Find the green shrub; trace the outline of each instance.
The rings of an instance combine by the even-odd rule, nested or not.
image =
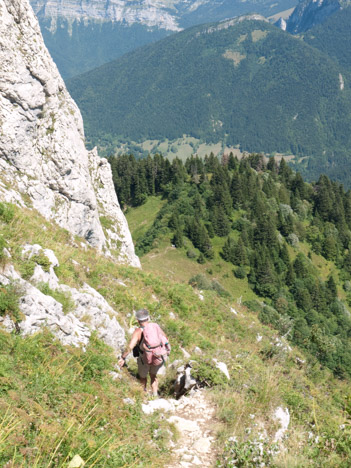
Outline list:
[[[200,253],[199,258],[198,256],[197,261],[199,264],[203,264],[207,261],[206,260],[204,256],[203,253]]]
[[[4,250],[6,246],[6,242],[4,238],[0,235],[0,265],[4,263],[5,262],[7,257]]]
[[[239,279],[244,279],[246,276],[246,271],[245,267],[241,266],[234,270],[234,276]]]
[[[226,385],[228,381],[227,378],[222,371],[219,370],[214,364],[212,360],[204,359],[200,362],[193,362],[192,365],[191,375],[196,379],[200,386],[206,387],[222,386]]]
[[[195,287],[201,290],[210,290],[212,289],[212,285],[210,280],[207,279],[204,275],[198,274],[191,278],[190,278],[188,283],[193,287]]]
[[[54,290],[51,289],[48,283],[39,283],[37,286],[40,291],[44,294],[52,297],[58,302],[62,304],[63,309],[63,313],[66,314],[75,309],[75,303],[70,292],[68,291],[63,291],[58,289]]]
[[[224,297],[229,297],[230,295],[224,288],[217,280],[213,280],[211,283],[211,288],[215,291],[216,291],[219,296]]]
[[[8,224],[9,223],[13,220],[15,212],[14,210],[14,206],[10,204],[6,203],[0,203],[0,219],[6,223]]]
[[[41,251],[39,253],[29,258],[20,258],[18,267],[21,274],[22,278],[29,280],[33,276],[35,268],[37,264],[41,266],[45,272],[49,272],[50,270],[51,263],[48,257],[43,253],[45,252]]]
[[[35,263],[41,266],[45,272],[49,272],[50,270],[51,263],[49,259],[42,250],[38,253],[40,254],[35,255],[31,258]]]
[[[278,312],[272,307],[265,305],[261,311],[260,312],[258,316],[261,322],[265,324],[270,324],[276,327],[279,321],[280,316]]]
[[[23,279],[28,280],[33,276],[36,264],[32,257],[31,259],[23,259],[19,260],[18,268],[21,275]]]
[[[193,259],[197,257],[197,254],[195,250],[191,249],[189,249],[188,251],[187,249],[186,255],[187,253],[187,257]]]
[[[190,278],[188,283],[193,287],[195,287],[200,290],[212,290],[216,291],[217,294],[223,297],[229,297],[230,295],[217,280],[213,280],[211,281],[201,274],[198,274],[191,278]]]
[[[12,320],[16,323],[20,321],[20,316],[19,299],[23,293],[20,287],[17,283],[14,282],[7,285],[0,285],[0,315],[2,316],[9,315]]]

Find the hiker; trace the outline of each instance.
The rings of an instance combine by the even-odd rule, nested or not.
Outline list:
[[[147,389],[147,377],[150,373],[152,396],[158,396],[158,384],[157,373],[164,364],[166,359],[170,352],[170,346],[166,336],[158,324],[149,322],[149,313],[147,309],[138,309],[135,314],[139,327],[134,330],[131,340],[126,349],[122,354],[121,359],[117,362],[121,368],[124,366],[127,355],[133,351],[133,355],[138,356],[137,362],[138,364],[138,372],[140,381],[146,393]],[[134,352],[135,347],[139,352]]]

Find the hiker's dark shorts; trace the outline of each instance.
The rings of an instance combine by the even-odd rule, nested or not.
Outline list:
[[[161,363],[161,364],[156,366],[154,365],[144,364],[140,355],[137,359],[138,369],[138,373],[140,378],[146,378],[149,373],[154,375],[158,375],[157,374],[160,369],[164,364],[165,363]]]

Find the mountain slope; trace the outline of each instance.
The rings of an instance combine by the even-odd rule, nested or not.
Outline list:
[[[321,368],[314,357],[306,356],[288,343],[272,329],[259,323],[256,313],[232,299],[220,296],[213,290],[200,291],[188,285],[136,269],[119,265],[94,250],[72,245],[67,240],[67,232],[32,211],[6,205],[8,216],[0,215],[0,233],[7,245],[6,266],[14,265],[17,271],[29,275],[28,260],[21,258],[21,250],[29,239],[56,253],[60,266],[55,268],[59,281],[77,289],[84,283],[98,291],[118,314],[118,319],[126,331],[131,327],[131,310],[146,306],[166,331],[172,345],[171,361],[185,363],[184,350],[191,354],[191,360],[202,364],[198,376],[206,381],[207,395],[215,410],[216,424],[213,428],[218,461],[228,467],[238,458],[243,465],[265,463],[271,466],[347,466],[350,447],[350,433],[347,421],[350,411],[346,397],[349,392],[349,380],[335,379],[328,370]],[[135,378],[136,367],[131,357],[127,368],[118,373],[115,353],[93,335],[85,349],[63,346],[47,329],[28,336],[4,331],[22,291],[5,286],[3,266],[0,271],[0,369],[1,373],[0,414],[0,466],[14,463],[42,468],[55,467],[65,468],[74,459],[73,465],[81,459],[98,467],[116,468],[137,463],[157,468],[168,466],[179,453],[175,454],[172,447],[179,436],[163,411],[149,415],[143,414],[142,405],[148,402]],[[161,385],[162,396],[172,399],[172,386],[176,371],[169,367]],[[216,372],[212,358],[225,363],[229,369],[230,380]],[[283,427],[275,415],[279,407],[288,416]],[[53,302],[53,290],[42,284],[44,298]],[[286,429],[279,449],[274,438],[279,430]],[[81,316],[87,328],[94,322],[89,316]],[[11,307],[5,312],[2,304],[11,297]],[[198,409],[199,420],[203,417],[203,407]]]
[[[341,90],[339,74],[344,71],[328,57],[310,46],[271,25],[261,17],[255,16],[192,28],[127,55],[120,59],[70,81],[68,85],[84,116],[88,138],[95,140],[106,135],[118,136],[137,141],[144,139],[175,139],[187,134],[211,142],[225,141],[228,145],[240,145],[241,150],[272,152],[277,151],[303,155],[315,155],[332,149],[350,146],[350,135],[343,132],[344,126],[349,126],[351,121],[350,91],[347,84]],[[342,113],[342,122],[338,119]]]
[[[351,16],[351,6],[345,6],[342,10],[335,13],[321,25],[316,26],[305,34],[303,39],[307,43],[325,53],[330,57],[334,59],[342,66],[351,71],[351,49],[345,45],[350,43],[351,39],[351,32],[350,28]]]

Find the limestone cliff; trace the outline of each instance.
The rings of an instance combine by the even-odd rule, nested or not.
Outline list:
[[[292,34],[299,34],[307,31],[319,24],[321,24],[329,18],[334,13],[342,8],[342,0],[301,0],[291,15],[286,22],[285,29]]]
[[[28,0],[0,0],[0,199],[35,208],[48,219],[52,219],[75,235],[85,238],[91,245],[117,257],[118,261],[140,267],[139,259],[135,254],[129,229],[114,192],[110,167],[106,160],[100,159],[95,151],[88,153],[85,148],[82,119],[79,110],[71,98],[43,42],[39,27]],[[99,220],[103,220],[104,230]]]
[[[179,6],[189,2],[182,0],[171,0],[168,5],[156,0],[141,1],[137,0],[92,0],[88,1],[74,0],[56,0],[52,1],[44,0],[31,0],[31,4],[36,14],[40,17],[47,17],[52,18],[63,17],[71,20],[76,19],[80,20],[83,19],[105,20],[110,21],[123,22],[129,25],[136,23],[144,24],[149,27],[157,27],[173,31],[180,30],[177,20],[174,14]]]

